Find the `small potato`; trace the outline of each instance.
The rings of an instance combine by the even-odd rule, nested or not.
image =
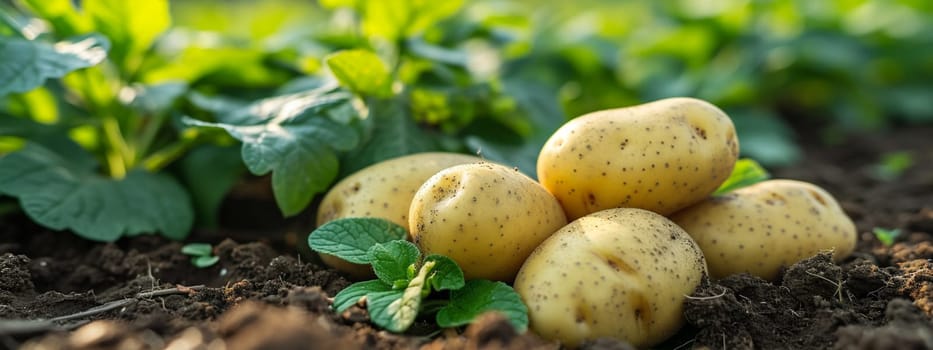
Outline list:
[[[429,152],[410,155],[383,161],[360,170],[345,178],[337,184],[326,194],[321,203],[317,215],[317,226],[333,220],[350,217],[373,217],[384,218],[408,229],[408,212],[411,201],[416,191],[426,180],[439,171],[451,166],[484,161],[480,158],[456,153]],[[322,260],[328,265],[357,278],[369,278],[375,276],[368,265],[354,264],[327,254],[321,254]]]
[[[616,208],[597,212],[580,218],[561,229],[539,246],[525,262],[513,286],[529,308],[530,328],[543,337],[559,340],[566,346],[575,347],[584,341],[604,337],[613,337],[627,341],[637,347],[645,347],[660,343],[677,331],[683,323],[683,304],[686,296],[692,293],[706,272],[706,264],[699,248],[686,232],[665,217],[646,210],[631,208]]]
[[[834,259],[839,260],[851,254],[856,246],[856,228],[831,195],[822,189],[809,183],[791,180],[768,180],[740,189],[725,195],[710,198],[675,214],[671,218],[694,238],[705,254],[712,278],[720,278],[737,273],[746,272],[770,280],[775,280],[782,268],[812,256],[822,250],[834,249]]]
[[[426,255],[433,253],[448,256],[458,263],[467,279],[483,279],[511,281],[526,258],[537,245],[567,223],[562,209],[555,199],[539,184],[516,169],[489,163],[459,165],[448,168],[432,176],[416,193],[409,212],[409,224],[414,241]]]
[[[714,191],[730,174],[738,155],[738,142],[732,122],[720,109],[706,102],[690,98],[671,98],[631,107],[594,112],[571,120],[555,132],[542,148],[537,161],[537,172],[540,181],[562,204],[570,220],[599,210],[618,207],[642,208],[666,215],[702,200]]]

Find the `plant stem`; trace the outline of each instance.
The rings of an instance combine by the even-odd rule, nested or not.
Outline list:
[[[135,146],[136,148],[136,154],[141,157],[147,154],[155,138],[165,121],[167,114],[163,113],[154,115],[146,121],[141,130]]]
[[[192,130],[191,132],[183,134],[181,139],[153,153],[142,161],[142,167],[152,172],[156,172],[160,170],[182,156],[190,149],[197,144],[200,140],[196,131]]]
[[[124,151],[127,151],[125,142],[119,129],[119,125],[116,119],[108,116],[103,118],[102,123],[102,128],[107,145],[106,156],[108,166],[109,174],[116,179],[121,179],[125,177],[127,172],[127,164]]]

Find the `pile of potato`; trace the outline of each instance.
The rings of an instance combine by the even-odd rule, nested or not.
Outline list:
[[[811,184],[788,180],[769,180],[720,196],[710,196],[729,176],[738,157],[739,145],[732,121],[720,109],[704,101],[688,98],[672,98],[632,107],[594,112],[571,120],[554,133],[541,150],[537,164],[538,182],[509,167],[468,156],[444,153],[425,153],[398,158],[368,167],[342,180],[323,198],[317,224],[344,217],[382,217],[408,228],[413,241],[425,252],[446,255],[458,262],[467,277],[511,281],[529,308],[530,328],[544,337],[558,340],[570,348],[599,337],[617,337],[640,347],[660,343],[678,330],[683,323],[682,304],[706,273],[716,278],[744,272],[774,280],[782,268],[829,248],[839,260],[855,250],[855,227],[830,194]],[[363,266],[350,264],[333,257],[323,257],[325,262],[360,279],[372,273]]]

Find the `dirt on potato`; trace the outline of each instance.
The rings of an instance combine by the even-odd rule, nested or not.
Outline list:
[[[227,198],[222,231],[197,231],[188,241],[213,243],[220,262],[210,268],[198,269],[180,252],[181,244],[153,236],[130,237],[111,244],[87,242],[65,232],[52,232],[33,224],[20,212],[0,216],[0,348],[47,349],[191,349],[200,348],[255,349],[263,348],[292,349],[323,348],[354,349],[559,349],[559,345],[528,333],[518,335],[500,315],[487,314],[465,329],[435,330],[422,321],[406,334],[398,335],[372,328],[364,308],[354,307],[339,315],[329,309],[330,297],[351,283],[342,275],[319,264],[303,246],[313,221],[312,210],[291,221],[278,220],[264,179],[252,179]],[[818,255],[784,270],[773,283],[743,274],[705,283],[687,300],[685,315],[689,324],[659,348],[676,349],[933,349],[933,144],[931,128],[915,128],[856,138],[838,146],[805,145],[807,158],[795,167],[774,170],[775,177],[810,181],[832,192],[856,223],[861,238],[854,255],[836,264],[826,255]],[[882,180],[874,169],[883,154],[896,151],[910,152],[914,165],[894,180]],[[903,231],[892,246],[883,245],[871,232],[875,226]],[[586,349],[632,349],[628,344],[612,339],[598,339],[582,345]]]

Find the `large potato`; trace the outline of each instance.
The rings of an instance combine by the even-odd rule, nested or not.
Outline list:
[[[559,340],[566,346],[575,347],[585,340],[606,337],[620,338],[638,347],[650,346],[661,342],[676,332],[683,323],[683,304],[685,296],[692,293],[706,272],[706,264],[699,248],[686,232],[665,217],[646,210],[631,208],[616,208],[597,212],[580,218],[561,229],[540,245],[526,261],[517,276],[514,287],[529,308],[530,328],[544,337]]]
[[[720,278],[737,273],[746,272],[773,281],[782,268],[812,256],[822,250],[834,249],[834,258],[838,260],[851,254],[855,247],[857,238],[854,224],[830,194],[815,185],[794,180],[770,180],[742,188],[725,195],[713,197],[675,214],[671,218],[694,238],[705,254],[712,278]]]
[[[339,218],[356,217],[376,217],[386,219],[408,229],[408,210],[414,194],[425,181],[440,170],[456,165],[484,161],[480,158],[456,153],[429,152],[410,155],[383,161],[360,170],[340,181],[326,194],[321,203],[317,215],[317,226]],[[366,278],[375,276],[368,265],[353,264],[328,254],[320,254],[322,259],[326,264],[357,278]]]
[[[632,107],[594,112],[571,120],[554,133],[541,150],[537,162],[537,173],[540,181],[562,204],[570,220],[603,209],[619,207],[632,207],[645,209],[667,215],[701,200],[713,192],[730,174],[738,155],[738,142],[732,122],[720,109],[706,102],[690,98],[671,98]]]
[[[409,224],[414,241],[426,255],[432,253],[448,256],[457,262],[467,279],[484,279],[512,281],[522,263],[535,247],[567,222],[561,207],[554,198],[538,183],[514,169],[492,163],[479,163],[454,166],[437,173],[424,183],[415,195],[409,211]]]

